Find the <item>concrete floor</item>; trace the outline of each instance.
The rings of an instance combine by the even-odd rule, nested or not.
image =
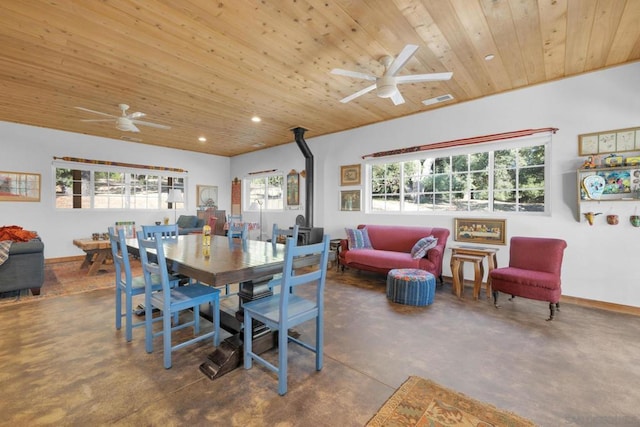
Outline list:
[[[425,308],[391,304],[385,297],[384,276],[348,270],[344,272],[331,271],[326,289],[325,364],[321,373],[314,370],[314,355],[290,343],[289,350],[289,393],[283,397],[278,396],[276,375],[257,365],[248,371],[240,368],[212,382],[197,369],[213,349],[211,344],[199,344],[174,353],[172,369],[162,368],[161,340],[157,338],[154,354],[144,352],[144,330],[136,328],[132,343],[124,341],[124,330],[114,330],[113,290],[103,289],[79,294],[0,305],[0,425],[88,425],[177,426],[182,425],[241,426],[363,426],[410,374],[425,377],[465,394],[530,419],[542,426],[640,426],[640,318],[565,303],[555,321],[547,322],[548,304],[519,298],[510,303],[504,295],[500,311],[484,298],[473,302],[469,287],[461,301],[452,295],[450,283],[437,288],[434,304]],[[313,335],[313,325],[296,329],[306,338]],[[56,277],[55,271],[48,271],[48,281]],[[112,274],[101,273],[107,284]],[[267,354],[275,361],[275,350]]]

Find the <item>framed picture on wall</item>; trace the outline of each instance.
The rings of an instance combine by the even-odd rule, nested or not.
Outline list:
[[[198,206],[203,207],[218,207],[218,186],[202,185],[197,185],[197,202]]]
[[[361,185],[361,166],[362,165],[358,164],[351,165],[341,166],[341,186]]]
[[[299,199],[299,174],[293,169],[287,176],[287,206],[296,206],[300,204]]]
[[[506,219],[484,219],[462,218],[454,218],[454,241],[477,243],[506,245]]]
[[[361,190],[348,190],[346,191],[340,191],[340,211],[361,211]]]
[[[41,174],[17,172],[10,172],[0,171],[0,201],[25,202],[39,202],[41,191]]]

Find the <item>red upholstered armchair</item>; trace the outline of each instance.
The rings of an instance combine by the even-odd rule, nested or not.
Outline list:
[[[499,292],[509,293],[512,297],[519,296],[531,299],[549,302],[550,316],[549,321],[554,318],[556,307],[559,311],[559,302],[561,294],[561,269],[564,250],[567,245],[564,240],[549,238],[512,237],[510,243],[510,253],[509,266],[492,270],[490,275],[494,301],[494,305],[499,308],[497,301]]]

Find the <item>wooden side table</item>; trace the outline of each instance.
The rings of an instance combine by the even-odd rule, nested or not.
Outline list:
[[[456,273],[454,273],[454,257],[457,255],[462,255],[480,257],[483,259],[487,257],[488,271],[487,280],[485,290],[487,299],[490,299],[491,291],[490,272],[497,267],[497,258],[496,254],[499,249],[491,247],[469,246],[451,246],[452,253],[450,266],[451,266],[454,283],[454,293],[456,290],[455,286],[456,284]],[[462,270],[459,265],[460,270],[459,273],[460,287],[460,292],[464,284],[462,274]],[[474,297],[476,297],[476,286],[474,281]],[[480,278],[480,284],[481,286],[482,275]],[[479,293],[479,287],[478,289],[478,295]]]
[[[107,260],[111,259],[111,245],[109,240],[77,239],[73,240],[73,244],[83,250],[86,254],[85,258],[80,268],[83,269],[88,267],[87,275],[91,276],[97,274],[100,269]]]
[[[483,262],[484,256],[479,256],[460,254],[454,254],[452,257],[452,268],[453,290],[459,299],[462,296],[464,284],[463,270],[464,262],[470,262],[474,263],[474,285],[473,296],[476,301],[478,299],[484,273]]]

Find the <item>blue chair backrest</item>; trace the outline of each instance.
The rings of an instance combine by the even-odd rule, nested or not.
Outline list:
[[[248,228],[248,223],[240,223],[237,222],[229,224],[229,228],[227,234],[230,244],[232,244],[234,238],[240,238],[244,244],[248,238],[249,231]]]
[[[115,229],[114,227],[108,227],[109,237],[111,246],[112,256],[116,272],[116,281],[130,285],[132,278],[128,250],[126,243],[126,231],[122,228]]]
[[[177,223],[176,224],[158,225],[142,225],[142,234],[145,239],[153,239],[156,233],[160,234],[161,238],[165,239],[168,238],[177,238],[179,235],[179,231]]]
[[[299,225],[297,224],[292,228],[282,229],[278,228],[278,225],[274,223],[273,225],[272,236],[271,241],[274,246],[278,241],[279,236],[285,236],[285,244],[287,238],[292,237],[296,245],[298,241]]]
[[[166,260],[164,253],[162,233],[158,232],[148,239],[140,234],[137,235],[140,258],[143,269],[147,291],[150,291],[153,281],[150,275],[156,275],[161,278],[162,287],[166,297],[170,296],[170,285]],[[153,249],[152,258],[155,262],[151,262],[148,251]]]
[[[329,252],[329,236],[325,235],[322,242],[303,246],[297,246],[297,241],[290,237],[287,239],[280,295],[280,316],[281,322],[286,321],[287,317],[287,312],[288,300],[295,287],[307,284],[316,283],[316,308],[321,311],[324,309],[324,293],[327,271],[327,267]],[[297,272],[294,268],[294,262],[296,258],[308,256],[309,255],[315,255],[320,257],[319,263],[310,268],[298,269]]]

